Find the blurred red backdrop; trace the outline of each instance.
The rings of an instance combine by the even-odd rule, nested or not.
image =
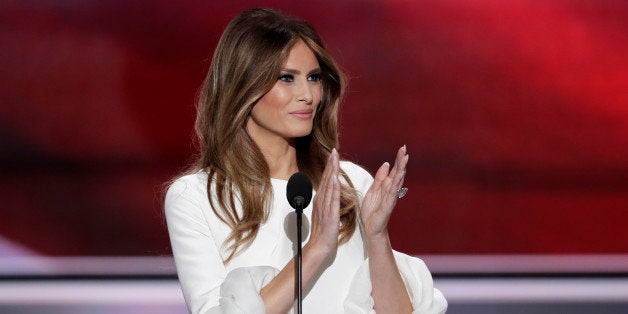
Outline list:
[[[221,32],[232,17],[247,7],[269,6],[306,19],[317,28],[351,81],[341,113],[341,154],[373,171],[384,160],[391,160],[397,147],[407,143],[411,155],[407,184],[410,190],[395,212],[390,225],[394,247],[415,254],[536,253],[628,253],[628,60],[628,3],[624,1],[447,1],[276,1],[187,1],[175,5],[168,1],[125,1],[33,2],[5,1],[0,4],[0,185],[0,237],[33,252],[48,255],[162,255],[170,249],[161,211],[163,185],[190,161],[195,92],[203,78]]]

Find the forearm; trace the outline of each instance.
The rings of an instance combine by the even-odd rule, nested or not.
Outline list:
[[[409,297],[393,255],[391,244],[387,233],[379,236],[368,237],[366,240],[369,263],[370,274],[372,285],[372,296],[374,300],[374,308],[377,313],[412,313],[412,304]]]
[[[296,256],[285,266],[275,278],[262,289],[260,293],[266,309],[266,313],[287,313],[293,305],[296,297],[295,283],[296,281]],[[302,270],[302,279],[303,287],[308,287],[321,268],[325,267],[326,254],[316,249],[306,245],[303,249]]]

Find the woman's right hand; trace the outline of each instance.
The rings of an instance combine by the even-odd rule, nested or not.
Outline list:
[[[333,149],[329,157],[313,202],[310,237],[308,242],[303,248],[303,273],[303,287],[312,286],[320,270],[329,266],[330,257],[335,255],[338,245],[340,213],[340,184],[338,180],[339,168],[339,159],[337,151]],[[280,271],[278,275],[263,288],[260,293],[267,313],[287,313],[292,307],[296,297],[295,284],[296,280],[295,271],[296,265],[296,256]]]
[[[339,156],[337,150],[333,149],[329,157],[316,194],[314,198],[310,238],[303,250],[314,250],[326,256],[334,255],[338,246],[338,242],[340,215],[340,183],[338,178],[339,172]]]

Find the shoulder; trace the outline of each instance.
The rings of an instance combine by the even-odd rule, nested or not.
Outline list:
[[[373,178],[367,170],[360,166],[352,162],[348,161],[340,161],[340,167],[349,177],[356,190],[360,191],[363,195],[368,189],[372,184]]]
[[[342,170],[344,170],[347,174],[353,180],[354,176],[357,179],[362,178],[369,177],[367,178],[372,178],[372,177],[368,171],[366,170],[361,166],[354,163],[350,161],[345,160],[341,160],[339,163]]]
[[[167,190],[165,199],[166,203],[183,198],[189,201],[202,200],[207,198],[207,184],[208,176],[206,172],[202,171],[199,171],[195,173],[182,176],[173,181],[170,185]]]

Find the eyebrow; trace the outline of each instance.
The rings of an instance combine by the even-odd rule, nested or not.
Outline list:
[[[296,75],[301,74],[301,71],[295,69],[283,68],[282,67],[281,72],[285,72],[287,73]],[[312,70],[307,74],[309,75],[322,72],[320,68],[316,68]]]

